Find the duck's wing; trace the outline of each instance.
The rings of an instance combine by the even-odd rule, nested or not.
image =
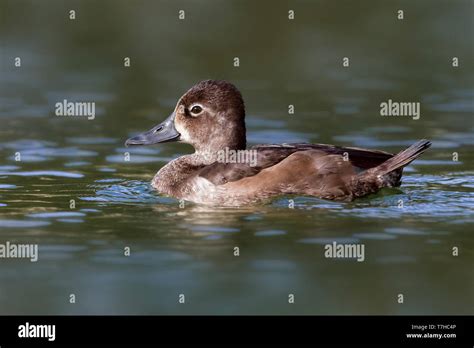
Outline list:
[[[317,150],[321,151],[327,154],[346,156],[354,167],[362,169],[369,169],[377,166],[394,156],[394,154],[383,151],[354,147],[344,147],[327,144],[292,143],[291,144],[265,145],[259,145],[252,147],[252,149],[256,148],[259,152],[261,150],[281,149],[285,148],[291,151],[288,155],[296,151]],[[291,149],[295,149],[292,152]]]
[[[239,180],[246,177],[253,176],[257,174],[264,169],[274,166],[295,152],[311,150],[317,150],[323,155],[339,155],[347,157],[354,167],[364,170],[377,166],[393,156],[392,154],[382,151],[351,147],[341,147],[332,145],[322,144],[292,143],[294,144],[274,144],[256,145],[246,151],[255,151],[249,153],[249,156],[255,156],[252,160],[244,163],[228,163],[216,162],[210,165],[203,167],[199,172],[198,176],[205,178],[216,185],[220,185]]]

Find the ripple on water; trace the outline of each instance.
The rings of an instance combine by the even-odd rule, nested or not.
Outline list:
[[[86,150],[82,150],[76,147],[71,147],[61,148],[53,147],[37,146],[39,147],[16,148],[17,150],[21,150],[21,162],[39,162],[51,160],[52,158],[61,157],[73,158],[76,157],[89,157],[96,156],[98,152]],[[8,158],[15,161],[16,155],[13,155]]]
[[[24,162],[30,163],[37,162],[42,162],[50,160],[50,158],[48,157],[37,155],[31,155],[21,153],[21,161]],[[13,156],[8,157],[8,159],[13,161],[16,160],[16,155],[11,155]]]
[[[463,163],[461,161],[437,160],[429,160],[417,159],[416,162],[413,162],[417,165],[428,165],[435,166],[433,165],[442,166],[459,165]]]
[[[430,239],[426,240],[426,243],[429,244],[440,244],[441,242],[441,240],[435,239]]]
[[[0,220],[0,227],[19,228],[39,227],[49,225],[50,223],[51,222],[45,221],[34,221],[14,220]]]
[[[360,239],[356,238],[346,237],[336,237],[334,238],[306,238],[298,240],[297,241],[298,243],[311,244],[319,244],[323,245],[327,244],[331,244],[335,242],[339,244],[349,244],[358,243]]]
[[[411,128],[403,126],[373,126],[375,127],[370,127],[366,129],[367,132],[376,134],[385,133],[405,133],[410,132]]]
[[[408,166],[403,168],[403,174],[409,173],[413,173],[417,172],[417,170],[411,166],[409,164]]]
[[[0,172],[0,175],[11,176],[22,176],[26,177],[41,176],[65,177],[66,178],[80,178],[84,177],[84,175],[79,173],[75,173],[62,171],[25,171],[23,172]]]
[[[310,209],[314,208],[321,209],[327,209],[336,210],[341,209],[344,207],[343,203],[331,201],[324,200],[316,197],[302,196],[301,197],[295,196],[288,197],[279,199],[277,199],[271,203],[273,204],[271,205],[283,208],[288,208],[289,204],[289,198],[293,201],[295,209]]]
[[[180,227],[188,228],[193,231],[198,232],[214,232],[233,233],[241,231],[237,228],[233,228],[220,226],[210,226],[206,225],[206,226],[187,225],[183,225]]]
[[[162,151],[159,148],[155,147],[131,147],[127,148],[125,147],[115,148],[115,152],[122,153],[138,154],[145,155],[153,155],[158,154]]]
[[[57,219],[58,222],[69,223],[81,223],[85,221],[81,219],[80,219]]]
[[[0,148],[17,149],[19,150],[35,148],[41,148],[49,146],[54,146],[57,144],[56,143],[48,141],[40,140],[34,140],[22,139],[24,140],[19,140],[8,142],[2,143],[0,144]]]
[[[17,188],[17,186],[12,184],[0,184],[0,189],[10,189]]]
[[[118,171],[114,168],[104,167],[100,168],[99,167],[98,171],[103,172],[114,172]]]
[[[286,233],[286,231],[280,230],[267,230],[263,231],[259,231],[255,233],[255,236],[263,237],[272,236],[285,235]]]
[[[86,216],[86,214],[79,212],[78,212],[59,211],[59,212],[34,213],[26,215],[29,217],[38,218],[60,218],[77,217],[81,217]]]
[[[102,137],[71,137],[73,138],[68,138],[67,141],[74,144],[83,145],[93,145],[110,144],[114,144],[118,142],[118,140],[114,138]]]
[[[453,113],[455,112],[470,113],[474,112],[474,103],[472,100],[468,100],[458,99],[459,100],[448,101],[450,102],[438,103],[437,104],[433,103],[429,104],[429,108],[436,111],[443,112],[448,112]]]
[[[469,145],[474,145],[474,138],[472,132],[450,132],[452,133],[447,133],[440,135],[440,138],[450,140],[455,138],[457,143]]]
[[[87,248],[86,246],[80,245],[73,245],[64,244],[60,245],[42,245],[41,247],[41,251],[44,252],[60,252],[72,253],[86,250]]]
[[[0,166],[0,171],[9,171],[18,169],[21,167],[14,165],[2,165],[4,166]]]
[[[55,148],[47,147],[42,147],[36,148],[25,149],[21,151],[22,160],[24,156],[35,156],[58,157],[66,157],[70,158],[79,157],[89,157],[96,156],[98,152],[87,150],[82,150],[76,147],[69,147],[61,148],[53,147]]]
[[[388,233],[400,235],[427,235],[428,233],[422,231],[418,231],[413,229],[401,228],[387,228],[384,230]]]
[[[397,238],[397,236],[395,235],[383,233],[356,233],[358,234],[354,234],[354,237],[362,239],[377,240],[392,240]]]
[[[427,175],[429,174],[407,176],[403,178],[403,182],[406,184],[414,185],[422,187],[428,185],[445,185],[449,187],[460,186],[474,188],[474,176],[467,173],[448,173],[442,176],[438,175]]]
[[[130,154],[129,160],[127,162],[125,159],[124,155],[110,155],[106,157],[106,160],[111,163],[140,163],[161,162],[168,162],[173,159],[168,157],[149,156]]]
[[[149,182],[145,182],[134,180],[123,181],[122,179],[104,179],[107,180],[121,180],[122,182],[115,184],[110,184],[110,182],[100,182],[90,186],[95,189],[96,196],[80,197],[81,200],[85,201],[89,201],[113,203],[133,203],[137,204],[162,203],[166,203],[168,199],[166,197],[162,197],[156,194]]]
[[[244,220],[249,221],[256,221],[261,220],[264,218],[259,214],[250,214],[252,215],[248,215],[244,217]]]
[[[99,179],[94,181],[97,183],[107,183],[120,182],[124,181],[124,179],[112,178],[108,178],[106,179]]]
[[[101,250],[92,257],[92,260],[99,262],[107,262],[115,264],[128,264],[126,265],[135,264],[145,265],[151,264],[155,267],[159,265],[161,266],[171,265],[176,263],[189,262],[193,261],[193,256],[183,252],[165,250],[141,251],[133,251],[133,258],[123,257],[123,252],[119,251],[120,247],[116,249]]]
[[[222,235],[217,235],[219,234],[214,235],[214,234],[212,235],[208,235],[203,237],[203,240],[218,240],[222,239]]]
[[[358,105],[348,104],[339,104],[335,106],[334,110],[335,114],[340,115],[350,115],[358,113],[360,111],[360,107]]]
[[[72,162],[68,162],[63,165],[66,167],[75,167],[89,165],[91,164],[91,162],[83,161],[74,161]]]

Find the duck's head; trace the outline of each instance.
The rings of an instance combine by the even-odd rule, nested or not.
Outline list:
[[[166,120],[147,131],[127,140],[125,145],[149,145],[166,142],[177,141],[190,144],[194,147],[197,153],[217,152],[226,148],[233,149],[245,149],[246,145],[245,112],[244,104],[241,94],[235,86],[225,81],[205,80],[198,83],[185,93],[179,100],[173,112]]]

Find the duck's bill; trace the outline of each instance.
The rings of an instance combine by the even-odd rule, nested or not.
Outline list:
[[[173,113],[164,121],[158,125],[147,131],[129,139],[125,143],[126,146],[135,145],[149,145],[168,142],[177,141],[179,140],[180,134],[174,127],[174,122],[175,114]]]

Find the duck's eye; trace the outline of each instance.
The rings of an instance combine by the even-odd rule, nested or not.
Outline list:
[[[196,105],[192,107],[190,111],[191,111],[192,114],[196,114],[196,115],[202,112],[202,110],[203,110],[201,106],[197,105]]]

